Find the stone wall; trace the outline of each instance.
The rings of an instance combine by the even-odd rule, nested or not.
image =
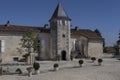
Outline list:
[[[11,32],[10,33],[8,32],[6,33],[0,33],[0,40],[4,40],[4,50],[5,48],[4,52],[1,53],[2,58],[2,62],[6,62],[13,61],[13,58],[16,57],[20,56],[22,55],[18,52],[17,48],[20,48],[19,42],[20,44],[20,40],[22,37],[22,33],[19,33],[15,32],[17,33]]]
[[[39,33],[38,38],[41,42],[42,47],[41,50],[40,58],[44,60],[47,59],[51,59],[52,58],[51,47],[51,38],[50,33]]]
[[[99,58],[103,57],[103,41],[102,40],[90,39],[89,38],[88,47],[88,56],[91,57],[95,57]]]

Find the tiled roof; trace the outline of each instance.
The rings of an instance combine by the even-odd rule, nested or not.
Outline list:
[[[86,37],[90,39],[103,39],[102,36],[101,36],[93,31],[92,31],[88,29],[81,29],[77,30],[75,29],[71,29],[71,34],[74,35],[81,35]]]
[[[7,25],[9,26],[4,25],[0,25],[0,32],[7,32],[8,31],[13,32],[11,31],[18,32],[25,32],[30,31],[35,32],[46,33],[50,33],[50,28],[38,27],[30,26],[26,26],[12,25]],[[71,29],[71,34],[74,35],[80,35],[84,36],[88,38],[95,39],[103,39],[100,35],[88,29],[81,29],[77,30],[75,29]]]
[[[0,25],[0,31],[4,32],[2,31],[8,31],[21,32],[31,31],[34,32],[40,32],[40,29],[37,27],[32,27],[24,26],[12,25]]]

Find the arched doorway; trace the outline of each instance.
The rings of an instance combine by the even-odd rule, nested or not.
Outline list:
[[[61,53],[61,58],[62,60],[66,60],[66,51],[63,50]]]

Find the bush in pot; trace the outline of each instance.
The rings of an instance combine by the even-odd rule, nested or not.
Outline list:
[[[81,68],[83,66],[81,65],[85,62],[83,60],[79,60],[79,64]]]
[[[33,65],[34,71],[35,69],[35,74],[38,74],[39,72],[40,64],[38,62],[34,62]]]
[[[25,69],[29,72],[28,73],[29,78],[32,74],[33,67],[28,67]]]
[[[16,71],[18,74],[22,74],[22,70],[19,68],[17,68]]]
[[[96,57],[91,57],[92,62],[94,62],[96,59]]]
[[[56,62],[53,66],[55,71],[57,71],[59,68],[58,62],[57,64]]]
[[[102,58],[98,59],[98,63],[100,67],[102,65],[100,64],[104,61],[101,59]]]
[[[70,60],[73,61],[74,55],[74,53],[72,51],[70,55]]]

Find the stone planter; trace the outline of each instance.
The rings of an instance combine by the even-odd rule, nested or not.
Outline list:
[[[39,74],[40,72],[40,70],[35,70],[35,74]]]
[[[31,67],[27,67],[26,69],[28,72],[28,76],[31,77],[33,68]]]
[[[30,78],[32,76],[32,72],[29,72],[28,75]]]
[[[57,71],[59,70],[59,67],[54,67],[54,70]]]
[[[53,66],[55,71],[59,70],[59,67],[58,63],[55,63]]]

